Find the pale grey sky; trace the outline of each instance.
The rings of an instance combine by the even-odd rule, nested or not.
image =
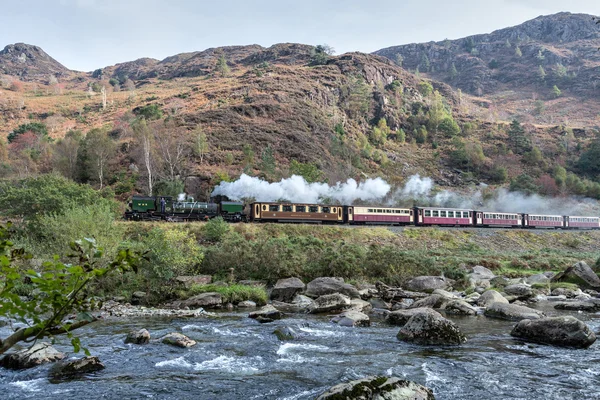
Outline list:
[[[256,44],[267,46],[282,42],[296,42],[315,45],[325,43],[333,46],[338,54],[350,51],[370,52],[389,46],[417,42],[438,41],[447,38],[453,39],[516,25],[533,18],[562,11],[600,15],[600,0],[403,0],[309,0],[296,1],[276,0],[231,0],[227,1],[173,0],[0,0],[1,19],[0,30],[0,48],[12,43],[23,42],[40,46],[50,55],[70,69],[86,71],[144,57],[161,59],[182,52],[198,51],[218,46]]]

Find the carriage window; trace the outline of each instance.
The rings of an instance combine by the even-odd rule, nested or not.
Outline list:
[[[369,213],[373,213],[374,211],[374,209],[368,209],[367,213],[368,212]]]
[[[439,211],[435,210],[432,211],[432,216],[435,217],[439,217]]]
[[[267,210],[267,206],[265,205],[263,205],[262,208],[263,211],[266,211]]]
[[[431,211],[429,210],[425,210],[425,217],[430,217],[431,215]]]
[[[286,212],[292,212],[292,206],[290,205],[284,205],[283,207],[283,211]]]
[[[385,209],[386,213],[390,213],[393,211],[388,209],[386,211]]]
[[[306,206],[296,206],[296,212],[305,212],[306,210]]]
[[[323,213],[330,213],[330,207],[323,207],[322,210]]]
[[[318,212],[318,206],[310,206],[309,208],[309,212]],[[349,209],[349,214],[353,213],[352,212],[352,209]]]
[[[463,218],[469,218],[470,214],[469,212],[463,212]]]
[[[334,213],[338,212],[337,211],[336,208],[333,208],[332,211]]]
[[[279,205],[270,205],[269,207],[269,211],[274,212],[280,211],[279,210]]]
[[[352,208],[349,208],[348,210],[348,214],[352,214],[353,212]],[[312,207],[311,208],[312,210]]]
[[[454,212],[452,211],[448,211],[448,217],[450,218],[454,218]]]

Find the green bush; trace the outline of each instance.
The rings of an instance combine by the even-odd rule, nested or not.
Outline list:
[[[230,226],[222,217],[218,216],[218,217],[213,218],[205,224],[204,229],[204,236],[207,240],[211,241],[216,242],[220,241],[230,230]]]
[[[42,123],[38,122],[32,122],[30,123],[22,124],[11,132],[8,134],[7,139],[8,143],[10,143],[16,139],[20,135],[27,132],[32,132],[39,136],[48,136],[48,131],[46,125]]]
[[[261,286],[252,286],[236,284],[226,286],[212,285],[195,285],[191,287],[187,294],[191,296],[203,293],[214,292],[220,293],[222,295],[224,303],[228,303],[237,304],[243,301],[252,301],[259,305],[265,305],[267,302],[267,294],[265,288]]]
[[[147,120],[156,120],[162,118],[163,114],[162,110],[160,108],[157,104],[149,104],[149,105],[138,107],[133,110],[133,113],[138,116],[143,117]]]

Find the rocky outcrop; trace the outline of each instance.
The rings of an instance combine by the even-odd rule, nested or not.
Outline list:
[[[281,279],[277,281],[270,294],[270,299],[273,300],[288,303],[294,299],[295,295],[300,293],[305,290],[306,286],[300,279],[296,278],[289,278],[285,279]]]
[[[140,344],[145,344],[149,343],[151,336],[148,330],[144,329],[143,329],[136,331],[132,331],[128,333],[125,339],[125,343]]]
[[[403,301],[407,299],[418,299],[422,298],[427,297],[427,294],[419,292],[408,291],[398,287],[391,287],[381,282],[377,282],[376,287],[382,300],[389,302],[393,301],[398,302]]]
[[[370,326],[370,321],[369,316],[359,311],[353,310],[348,310],[332,318],[331,321],[341,326],[352,327],[365,327]]]
[[[494,303],[500,303],[509,304],[508,300],[498,292],[494,290],[489,290],[482,293],[478,299],[477,304],[481,307],[487,307]]]
[[[349,297],[339,293],[333,293],[335,294],[324,295],[316,298],[310,310],[311,313],[320,313],[338,311],[350,308],[351,304],[351,300]]]
[[[486,317],[509,320],[518,321],[525,319],[539,319],[544,317],[544,314],[540,311],[523,306],[512,304],[507,304],[496,302],[487,307],[484,313]]]
[[[212,279],[212,275],[195,275],[191,276],[177,276],[174,281],[180,284],[187,288],[197,285],[207,285],[211,283]]]
[[[187,348],[191,347],[197,344],[197,342],[178,332],[174,332],[164,336],[161,340],[162,343],[168,344],[176,347]]]
[[[306,291],[306,295],[313,298],[316,298],[320,296],[338,293],[345,295],[351,298],[360,298],[360,295],[357,289],[353,286],[344,282],[344,280],[340,278],[326,277],[317,278],[307,284]]]
[[[570,316],[565,316],[532,320],[527,319],[519,322],[512,330],[511,335],[523,340],[563,347],[588,348],[596,341],[596,336],[586,324],[574,317]]]
[[[405,325],[400,330],[397,335],[398,340],[424,345],[459,345],[466,342],[466,338],[455,323],[441,316],[430,313],[418,313],[409,319]]]
[[[490,283],[490,280],[494,278],[495,274],[490,270],[482,266],[476,266],[472,268],[472,272],[468,275],[471,285],[475,287],[481,287],[479,286],[489,287]]]
[[[49,77],[53,75],[58,78],[67,77],[71,74],[71,71],[43,51],[40,47],[23,43],[17,43],[15,44],[7,45],[4,49],[0,51],[0,74],[18,76],[24,80],[33,80],[45,83],[48,83]]]
[[[221,294],[216,292],[209,292],[196,295],[184,300],[172,303],[172,307],[182,309],[215,308],[220,308],[223,304],[223,299]]]
[[[302,295],[296,295],[291,303],[286,303],[277,301],[273,301],[272,305],[278,309],[284,312],[298,313],[305,312],[309,312],[314,305],[314,300],[306,296]]]
[[[350,309],[358,311],[362,313],[369,313],[373,308],[372,304],[370,302],[360,299],[351,299],[351,302]]]
[[[452,300],[446,304],[445,309],[446,314],[462,315],[466,315],[471,316],[477,315],[478,311],[477,309],[465,301],[461,300]]]
[[[408,307],[409,309],[416,308],[421,308],[426,307],[439,309],[443,309],[448,302],[453,299],[446,297],[439,294],[433,294],[428,297],[418,300],[413,303]]]
[[[103,370],[105,367],[98,357],[92,356],[82,358],[59,363],[57,364],[51,369],[50,374],[51,381],[60,381],[78,378],[84,375]]]
[[[533,291],[531,287],[527,285],[523,284],[515,284],[504,287],[504,291],[506,294],[518,297],[520,299],[525,299],[533,296]]]
[[[394,400],[435,400],[433,393],[430,389],[410,381],[402,380],[396,377],[374,376],[336,385],[329,389],[324,393],[317,397],[317,400]]]
[[[249,314],[248,317],[256,320],[261,323],[273,322],[274,320],[278,320],[282,318],[282,313],[273,306],[271,305],[267,305],[256,311]]]
[[[407,282],[406,287],[408,290],[420,292],[425,292],[430,293],[437,289],[445,289],[451,286],[452,283],[444,277],[436,276],[419,276],[414,278]]]
[[[22,369],[31,368],[39,365],[62,360],[65,356],[64,354],[58,351],[48,343],[43,342],[41,343],[36,343],[30,348],[6,355],[0,361],[0,365],[5,368],[12,369]]]
[[[423,307],[422,308],[404,309],[393,311],[387,314],[386,320],[389,324],[397,326],[404,326],[408,321],[412,317],[417,314],[422,313],[428,313],[442,317],[442,315],[436,311],[431,308]]]
[[[567,281],[571,281],[577,283],[582,287],[585,287],[593,289],[600,289],[600,278],[584,261],[580,261],[554,277],[553,277],[552,281],[558,282]]]
[[[600,299],[592,299],[585,301],[569,301],[559,302],[553,307],[556,309],[563,310],[580,311],[591,312],[600,311]]]

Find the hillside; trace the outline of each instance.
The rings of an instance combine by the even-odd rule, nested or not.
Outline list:
[[[487,99],[490,108],[495,110],[486,117],[506,120],[517,116],[524,122],[547,124],[565,123],[586,126],[598,126],[600,83],[600,29],[590,15],[582,14],[561,13],[547,16],[541,16],[517,26],[455,40],[447,40],[440,42],[416,43],[380,49],[374,53],[401,63],[404,68],[413,71],[417,70],[424,76],[447,83],[453,87],[469,94]],[[555,84],[562,93],[558,97],[553,90]]]
[[[64,78],[70,76],[71,71],[55,60],[46,53],[39,47],[21,43],[14,44],[5,46],[0,52],[0,74],[4,74],[18,77],[23,80],[32,81],[48,82],[51,76],[55,76],[58,78]]]

